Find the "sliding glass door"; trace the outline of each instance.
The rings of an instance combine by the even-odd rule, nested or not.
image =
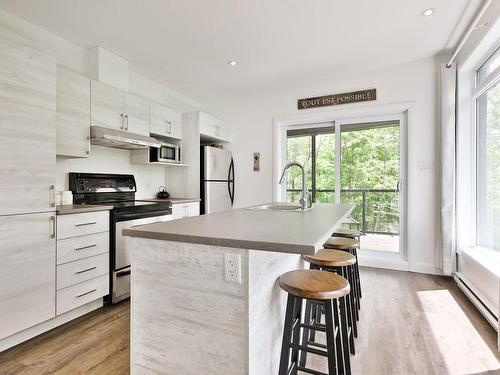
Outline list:
[[[313,201],[318,203],[351,202],[356,204],[352,217],[351,228],[361,230],[364,235],[361,242],[362,250],[396,253],[400,253],[400,223],[401,201],[400,180],[402,148],[399,120],[373,122],[328,124],[316,127],[287,130],[287,161],[297,161],[305,166],[307,187],[312,194]],[[301,189],[301,174],[298,168],[292,168],[288,177],[287,201],[298,201]]]

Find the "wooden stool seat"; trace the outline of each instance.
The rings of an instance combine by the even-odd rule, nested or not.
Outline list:
[[[360,237],[362,233],[359,231],[346,228],[338,228],[334,233],[333,235],[335,236],[346,237]]]
[[[345,250],[349,250],[353,248],[357,248],[359,246],[359,242],[350,238],[342,237],[330,237],[325,243],[323,247],[327,249]]]
[[[318,266],[331,267],[340,267],[351,266],[355,264],[356,260],[355,256],[345,251],[323,249],[318,251],[315,255],[303,255],[303,259],[310,263]]]
[[[278,283],[283,290],[297,297],[309,299],[324,300],[329,300],[339,298],[348,294],[350,290],[350,286],[347,280],[341,276],[330,272],[317,270],[296,270],[285,273],[280,277]]]

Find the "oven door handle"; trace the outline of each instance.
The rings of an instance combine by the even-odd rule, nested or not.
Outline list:
[[[172,215],[172,210],[170,209],[168,210],[151,212],[141,213],[120,214],[116,216],[116,221],[120,222],[121,221],[126,221],[135,220],[153,217],[160,216],[165,216]]]

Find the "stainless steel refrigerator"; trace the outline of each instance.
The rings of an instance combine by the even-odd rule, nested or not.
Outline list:
[[[203,146],[201,150],[201,213],[212,213],[227,210],[232,207],[234,200],[234,163],[230,151],[209,146]]]

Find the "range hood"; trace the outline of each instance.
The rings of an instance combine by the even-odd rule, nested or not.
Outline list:
[[[91,144],[96,145],[109,147],[129,150],[142,149],[150,147],[160,148],[160,142],[153,138],[118,130],[111,129],[99,126],[90,126],[90,138]]]

